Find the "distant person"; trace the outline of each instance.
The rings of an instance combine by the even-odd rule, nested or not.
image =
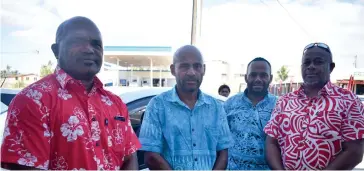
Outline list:
[[[269,120],[277,99],[274,95],[268,93],[268,88],[273,78],[270,63],[264,58],[259,57],[254,59],[248,64],[245,79],[246,84],[247,82],[247,87],[244,92],[238,94],[228,99],[224,104],[230,129],[235,143],[233,147],[229,148],[229,161],[228,170],[265,170],[270,169],[265,159],[265,140],[266,136],[263,129]]]
[[[9,107],[4,139],[1,150],[1,167],[6,169],[25,170],[29,169],[60,170],[138,170],[136,151],[140,148],[140,144],[131,126],[126,106],[119,97],[104,89],[102,83],[95,75],[99,72],[102,65],[103,49],[101,34],[97,26],[90,19],[83,17],[75,17],[63,22],[57,29],[56,41],[51,47],[58,62],[55,72],[27,87],[14,98]]]
[[[330,74],[334,70],[335,66],[329,46],[323,43],[314,43],[307,45],[304,49],[302,58],[301,69],[302,77],[304,82],[300,89],[280,97],[274,110],[271,119],[264,130],[268,136],[266,142],[266,151],[267,159],[271,169],[278,170],[353,170],[355,166],[361,162],[363,157],[364,119],[364,107],[357,96],[348,90],[339,87],[330,82]]]
[[[172,75],[176,77],[177,85],[172,89],[153,98],[148,104],[139,136],[142,146],[141,150],[145,151],[145,162],[149,169],[158,170],[226,170],[228,154],[227,150],[232,144],[232,140],[226,118],[226,115],[222,105],[217,99],[205,94],[199,89],[205,73],[205,66],[203,58],[199,50],[193,46],[188,45],[180,48],[175,52],[173,59],[173,64],[170,66]]]
[[[218,90],[219,95],[226,97],[228,97],[230,93],[230,89],[228,85],[221,85]]]

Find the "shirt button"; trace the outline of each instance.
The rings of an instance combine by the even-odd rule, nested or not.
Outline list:
[[[194,132],[194,129],[192,129],[192,132]]]
[[[194,146],[196,146],[195,142],[193,145]]]
[[[96,146],[100,146],[99,142],[96,142]]]
[[[199,159],[195,158],[195,162],[196,161]]]
[[[96,121],[96,118],[92,118],[92,121]]]

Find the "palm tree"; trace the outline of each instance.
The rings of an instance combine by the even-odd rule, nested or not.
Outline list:
[[[286,66],[282,66],[277,72],[278,77],[277,79],[282,81],[283,83],[286,79],[287,80],[289,72],[289,71]]]

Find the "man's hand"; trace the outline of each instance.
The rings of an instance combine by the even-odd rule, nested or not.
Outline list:
[[[275,170],[285,170],[282,163],[282,159],[279,145],[277,140],[269,136],[267,136],[266,141],[266,159],[270,168],[270,169]]]
[[[121,170],[139,170],[139,167],[137,157],[137,152],[135,152],[132,154],[124,157],[124,162],[122,166]]]
[[[147,166],[149,169],[150,170],[172,170],[172,169],[167,161],[158,153],[145,151],[144,156],[144,161]]]
[[[227,168],[228,158],[228,150],[226,149],[222,150],[217,152],[217,157],[215,163],[213,167],[213,170],[225,170]]]
[[[362,161],[364,149],[363,144],[364,146],[364,139],[359,139],[361,140],[356,140],[344,142],[343,145],[343,150],[339,154],[325,169],[326,170],[350,170],[354,169],[356,165],[360,163]]]

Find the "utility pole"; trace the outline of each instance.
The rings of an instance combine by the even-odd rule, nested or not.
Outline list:
[[[357,68],[357,55],[355,55],[354,58],[354,67]]]

